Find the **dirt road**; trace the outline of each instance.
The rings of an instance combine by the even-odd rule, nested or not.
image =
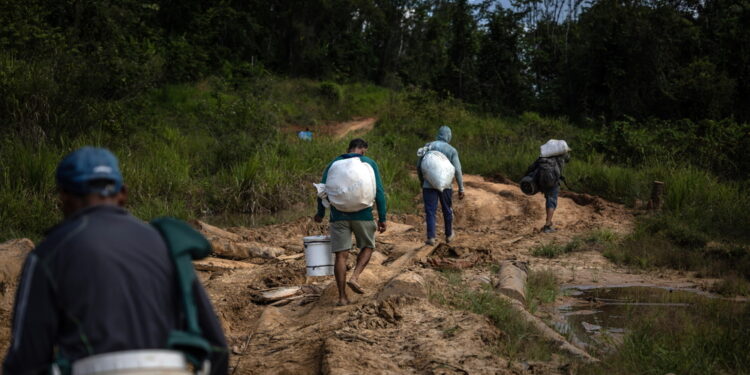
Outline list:
[[[314,126],[289,125],[283,128],[283,131],[289,133],[294,133],[308,129],[309,129],[319,136],[328,136],[336,139],[340,139],[350,134],[365,133],[372,130],[377,120],[376,118],[368,117],[340,123],[336,123]]]

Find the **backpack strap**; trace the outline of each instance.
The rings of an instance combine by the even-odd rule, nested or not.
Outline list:
[[[211,251],[211,246],[206,238],[186,223],[174,218],[165,217],[155,219],[151,223],[161,235],[165,241],[171,258],[175,266],[180,303],[185,317],[186,328],[182,330],[173,330],[169,335],[167,342],[167,348],[182,351],[191,363],[198,368],[204,365],[211,351],[211,345],[202,335],[201,329],[198,323],[198,315],[193,288],[196,278],[193,266],[192,260],[205,258]]]

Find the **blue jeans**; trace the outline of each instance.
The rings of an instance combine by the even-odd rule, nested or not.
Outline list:
[[[559,191],[559,185],[555,185],[555,187],[546,192],[544,192],[544,194],[546,201],[546,208],[550,208],[555,209],[557,208],[558,197]]]
[[[452,205],[452,189],[446,189],[441,192],[435,189],[429,188],[423,188],[423,196],[425,209],[427,228],[427,238],[436,238],[436,213],[438,200],[440,202],[444,220],[446,238],[452,234],[452,222],[453,218]]]

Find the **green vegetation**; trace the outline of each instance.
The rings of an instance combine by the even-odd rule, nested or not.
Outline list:
[[[554,258],[560,255],[578,251],[596,250],[601,251],[605,251],[613,247],[617,240],[617,235],[609,229],[599,229],[583,235],[577,235],[571,241],[564,245],[559,244],[554,241],[534,247],[531,251],[532,255],[540,257]]]
[[[577,373],[586,374],[664,374],[668,373],[683,374],[747,374],[750,368],[750,354],[747,350],[747,338],[750,333],[750,308],[749,304],[712,299],[707,301],[705,297],[694,295],[675,298],[669,298],[663,302],[690,303],[688,307],[673,308],[668,310],[656,310],[644,314],[643,310],[632,310],[625,320],[629,322],[623,342],[615,352],[601,359],[600,363],[584,367]]]
[[[442,271],[441,274],[446,287],[431,288],[429,292],[430,301],[488,317],[498,329],[504,333],[503,339],[496,343],[498,353],[509,359],[538,360],[549,360],[555,351],[552,344],[545,342],[543,337],[537,333],[535,328],[529,323],[503,299],[497,296],[489,285],[480,290],[471,289],[462,279],[460,271]]]
[[[554,258],[562,254],[569,252],[567,246],[560,245],[555,242],[550,242],[550,243],[539,245],[533,248],[531,253],[535,256],[542,257],[550,258]]]
[[[701,275],[710,277],[733,276],[739,275],[750,279],[750,251],[745,241],[728,241],[728,232],[734,231],[732,227],[728,227],[721,231],[711,232],[706,229],[714,223],[698,224],[694,223],[691,218],[682,218],[671,212],[642,219],[635,232],[625,238],[619,246],[607,248],[603,254],[614,262],[642,268],[665,267],[681,270],[696,271]],[[697,206],[685,210],[697,210]],[[722,237],[721,232],[725,233]]]
[[[750,283],[746,278],[736,275],[736,273],[730,271],[729,275],[724,276],[724,278],[718,282],[712,287],[712,291],[724,296],[750,296]]]
[[[555,274],[549,270],[545,270],[541,271],[533,271],[528,273],[526,288],[526,305],[528,310],[533,313],[535,312],[539,305],[554,302],[559,292],[559,283]]]
[[[641,144],[640,150],[648,150],[646,161],[615,163],[623,150],[607,151],[596,146],[604,133],[576,127],[564,119],[543,117],[533,113],[504,118],[478,114],[455,100],[442,100],[430,91],[412,89],[395,92],[372,85],[356,84],[335,85],[306,80],[278,79],[270,75],[234,82],[217,77],[190,85],[172,85],[150,90],[129,100],[105,101],[92,104],[89,111],[105,118],[91,133],[52,129],[33,139],[22,132],[8,133],[1,139],[0,160],[0,239],[26,236],[38,239],[43,231],[60,219],[55,208],[54,166],[65,153],[86,143],[112,148],[121,159],[125,176],[131,192],[131,209],[144,220],[164,214],[187,218],[208,218],[220,224],[241,225],[273,221],[286,212],[291,217],[311,214],[314,200],[313,183],[326,163],[345,150],[347,139],[338,141],[316,134],[314,142],[302,142],[283,128],[290,123],[317,129],[325,123],[361,116],[379,116],[375,130],[366,136],[371,145],[370,154],[380,164],[392,212],[413,212],[418,187],[410,173],[416,149],[433,138],[438,124],[448,123],[455,129],[453,142],[460,151],[465,172],[490,176],[501,174],[517,181],[535,157],[540,143],[549,138],[566,138],[574,148],[574,158],[565,171],[573,189],[627,204],[649,199],[651,180],[659,179],[666,182],[665,211],[642,217],[635,232],[614,246],[612,233],[599,232],[564,245],[550,244],[534,251],[538,256],[551,256],[581,249],[598,249],[615,262],[641,267],[667,267],[699,271],[712,277],[731,270],[748,279],[750,272],[750,256],[747,249],[750,233],[744,230],[750,222],[750,196],[741,183],[721,179],[690,164],[673,160],[674,155],[667,153],[657,160],[662,144],[656,139]],[[331,100],[331,92],[341,93],[341,100]]]
[[[189,0],[177,2],[161,0],[146,2],[127,0],[109,3],[82,1],[68,7],[51,0],[3,1],[0,21],[0,66],[10,65],[39,77],[56,76],[50,85],[38,79],[34,85],[14,85],[0,97],[0,107],[14,107],[11,118],[62,124],[88,107],[90,98],[131,98],[142,91],[170,83],[188,82],[219,74],[234,82],[268,72],[337,82],[323,87],[328,98],[338,101],[337,83],[354,80],[374,82],[393,89],[415,86],[433,90],[445,97],[452,96],[488,112],[514,114],[530,110],[601,124],[630,118],[680,120],[750,119],[748,63],[743,48],[750,38],[746,28],[748,0],[708,0],[704,3],[598,0],[571,6],[565,0],[516,2],[453,0],[376,1],[372,0],[243,1]],[[31,118],[46,107],[66,114],[60,118]],[[44,93],[60,89],[61,96],[48,96]]]
[[[125,179],[130,191],[130,207],[135,214],[145,219],[163,215],[171,215],[183,218],[211,217],[219,221],[248,223],[265,214],[281,212],[303,204],[310,208],[314,200],[314,190],[309,183],[316,181],[328,161],[345,151],[347,140],[336,141],[322,136],[310,143],[298,140],[293,132],[283,132],[281,124],[303,124],[317,130],[317,125],[363,115],[376,115],[386,105],[389,94],[386,90],[369,85],[354,84],[346,86],[341,101],[332,102],[316,82],[301,80],[277,80],[270,76],[252,83],[253,90],[234,90],[223,80],[215,79],[192,85],[169,86],[149,91],[131,100],[100,104],[92,110],[111,109],[113,117],[110,129],[98,129],[91,133],[48,133],[37,139],[5,136],[0,141],[0,239],[27,236],[38,239],[44,230],[59,220],[55,194],[54,170],[62,155],[82,145],[91,144],[111,148],[120,158]],[[408,172],[395,157],[373,146],[373,154],[382,165],[385,182],[394,187],[410,183]],[[397,190],[391,193],[391,206],[403,209],[410,200]]]

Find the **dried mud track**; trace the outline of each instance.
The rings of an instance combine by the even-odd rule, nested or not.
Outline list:
[[[364,133],[368,132],[374,128],[377,119],[372,117],[361,118],[339,123],[334,123],[322,125],[314,126],[288,125],[283,128],[283,131],[290,133],[294,133],[308,129],[319,135],[329,136],[335,139],[341,139],[352,133]]]
[[[337,294],[331,277],[306,279],[304,259],[294,255],[302,252],[302,236],[326,233],[328,225],[315,223],[309,218],[301,218],[293,222],[256,228],[231,228],[221,241],[259,243],[284,249],[285,255],[277,259],[254,258],[241,260],[211,259],[196,263],[199,275],[211,298],[224,327],[231,349],[230,365],[234,374],[345,374],[366,373],[389,374],[532,374],[566,373],[559,359],[527,366],[501,357],[492,348],[502,341],[504,333],[483,316],[456,310],[431,302],[428,296],[441,287],[441,279],[424,258],[452,257],[469,265],[461,274],[470,285],[478,286],[492,277],[488,265],[507,260],[526,261],[532,270],[549,269],[568,284],[641,283],[671,286],[695,286],[695,280],[672,273],[631,273],[610,263],[597,251],[575,252],[553,259],[535,258],[530,252],[535,246],[553,241],[564,244],[575,236],[604,228],[619,233],[628,233],[633,227],[633,212],[626,208],[591,196],[568,193],[561,196],[555,222],[559,231],[552,234],[540,234],[544,213],[544,199],[540,196],[524,196],[516,185],[493,182],[477,176],[465,175],[466,198],[454,202],[457,239],[449,245],[442,243],[435,247],[424,246],[423,217],[414,215],[393,215],[387,232],[377,236],[377,250],[359,282],[367,290],[362,296],[349,292],[352,305],[336,307]],[[9,340],[10,303],[23,256],[31,247],[26,241],[0,245],[3,292],[0,316],[4,325],[0,331],[3,354]],[[278,307],[253,303],[253,296],[268,288],[316,284],[321,290],[320,297],[305,305],[294,302]]]
[[[349,294],[353,304],[342,307],[335,306],[337,295],[331,277],[320,280],[304,279],[304,260],[270,261],[250,269],[203,273],[206,285],[220,313],[233,349],[232,363],[237,374],[350,374],[354,373],[431,374],[473,373],[484,374],[526,373],[559,373],[559,363],[537,364],[531,371],[500,357],[490,349],[504,334],[484,317],[434,304],[427,298],[440,279],[424,260],[436,248],[424,246],[423,217],[409,215],[394,217],[387,232],[377,237],[377,251],[360,280],[367,292],[363,295]],[[448,253],[486,265],[508,259],[527,261],[531,268],[551,268],[566,281],[589,283],[592,279],[579,269],[625,274],[598,254],[571,254],[562,261],[544,260],[530,256],[530,250],[536,245],[550,241],[565,242],[576,235],[600,228],[608,228],[621,234],[632,229],[633,214],[627,208],[592,197],[561,197],[555,221],[560,232],[542,235],[537,229],[543,225],[543,199],[539,196],[527,197],[516,186],[488,181],[481,177],[466,175],[466,199],[454,201],[457,236],[455,243],[437,245],[438,253]],[[230,229],[244,238],[286,248],[289,253],[302,251],[302,236],[325,233],[327,227],[303,217],[296,222],[259,228],[236,228]],[[249,296],[253,289],[317,282],[324,290],[316,302],[301,306],[292,303],[281,307],[254,305]],[[466,269],[463,274],[469,280],[490,277],[487,266]],[[643,275],[633,275],[633,279],[643,279]]]

